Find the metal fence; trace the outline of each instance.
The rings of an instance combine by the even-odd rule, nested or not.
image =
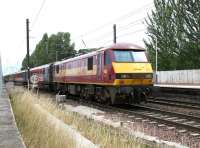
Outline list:
[[[200,71],[199,69],[197,70],[183,70],[167,71],[158,71],[157,74],[157,83],[160,84],[191,84],[196,85],[200,84]]]

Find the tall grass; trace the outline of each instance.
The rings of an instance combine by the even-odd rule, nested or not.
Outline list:
[[[36,95],[29,92],[27,92],[22,89],[12,89],[10,92],[12,99],[13,108],[16,117],[17,123],[21,131],[27,147],[61,147],[65,146],[69,147],[73,147],[73,145],[68,145],[71,140],[64,140],[64,133],[56,131],[54,127],[48,127],[49,125],[45,121],[45,116],[43,116],[38,112],[36,112],[31,109],[32,104],[37,103],[46,110],[67,124],[71,125],[74,128],[79,131],[82,135],[86,137],[94,143],[102,147],[111,148],[145,148],[149,146],[144,144],[135,138],[124,133],[122,131],[109,126],[102,123],[95,122],[94,120],[84,117],[77,113],[69,112],[60,108],[53,103],[46,97],[42,97],[41,96],[39,100]],[[42,143],[46,139],[50,139],[43,144],[36,145],[38,143]],[[57,138],[60,142],[55,142]]]
[[[39,110],[33,105],[37,103],[36,101],[30,94],[26,92],[24,93],[20,90],[12,90],[11,96],[11,101],[17,125],[20,131],[24,141],[26,147],[31,148],[65,148],[70,147],[68,148],[74,147],[73,139],[70,139],[66,132],[65,134],[62,129],[57,127],[53,124],[49,123],[47,119],[47,115]]]

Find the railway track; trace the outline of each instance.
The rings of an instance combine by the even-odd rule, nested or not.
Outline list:
[[[122,111],[136,115],[152,120],[158,121],[159,123],[166,124],[170,126],[176,126],[177,128],[181,128],[185,129],[189,131],[196,132],[200,133],[200,118],[195,116],[193,116],[177,113],[152,108],[139,105],[131,105],[132,109],[122,109]],[[137,108],[137,110],[133,109],[136,108]]]
[[[148,121],[155,121],[159,124],[163,124],[167,126],[174,127],[178,128],[176,129],[184,130],[190,132],[196,133],[199,137],[200,135],[200,117],[196,116],[173,112],[155,108],[148,107],[143,105],[128,105],[113,106],[102,104],[95,102],[91,102],[81,101],[80,103],[87,106],[96,108],[107,111],[116,111],[121,112],[127,114],[131,116],[139,117],[145,120],[148,119],[150,120]]]
[[[157,98],[154,100],[161,101],[165,101],[170,102],[183,104],[188,105],[196,106],[200,106],[200,102],[196,102],[192,101],[193,102],[186,101],[182,101],[174,99],[176,100],[172,99],[162,98]],[[153,100],[153,99],[152,98],[152,100]]]
[[[168,99],[162,98],[158,98],[154,99],[148,99],[147,102],[150,103],[158,104],[163,105],[172,106],[184,108],[191,109],[200,110],[200,103],[197,103],[185,101],[181,101]]]
[[[200,136],[200,117],[182,114],[180,113],[176,113],[162,110],[148,107],[141,105],[134,105],[116,106],[107,106],[97,103],[92,103],[92,107],[98,108],[109,111],[118,111],[127,114],[131,116],[135,116],[140,117],[140,118],[145,120],[148,119],[148,120],[157,122],[159,124],[163,124],[168,126],[175,127],[178,129],[182,130],[185,132],[187,131],[192,132],[197,135]]]

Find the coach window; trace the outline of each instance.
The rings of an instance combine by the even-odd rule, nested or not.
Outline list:
[[[110,63],[110,54],[109,50],[106,50],[104,53],[104,65],[109,65]]]
[[[59,73],[59,65],[56,65],[56,73]]]
[[[91,58],[88,58],[87,64],[88,70],[93,70],[93,57],[89,57]]]

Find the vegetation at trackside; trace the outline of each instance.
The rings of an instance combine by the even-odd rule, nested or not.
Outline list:
[[[99,49],[97,48],[79,49],[79,51],[77,51],[73,48],[75,48],[75,44],[73,43],[71,43],[70,34],[69,32],[59,32],[56,34],[52,34],[49,38],[47,33],[44,34],[41,40],[36,46],[35,50],[33,52],[30,56],[30,68],[58,61],[65,59],[71,58],[78,54],[83,54]],[[22,70],[27,68],[27,58],[26,56],[23,60],[22,65]]]
[[[63,132],[63,130],[59,128],[48,122],[47,121],[47,115],[41,112],[41,111],[34,107],[34,106],[37,102],[32,98],[31,98],[30,94],[26,93],[25,93],[21,90],[12,90],[12,92],[10,92],[11,100],[13,110],[17,124],[25,144],[27,148],[70,148],[75,147],[73,142],[75,142],[67,135],[68,134]]]
[[[78,131],[84,136],[93,142],[101,147],[112,148],[110,147],[121,148],[131,147],[138,148],[145,148],[149,146],[143,144],[131,136],[129,136],[121,131],[101,123],[98,123],[91,119],[87,119],[87,118],[76,113],[69,112],[65,110],[63,110],[47,99],[49,97],[42,97],[41,95],[39,100],[36,95],[26,91],[18,89],[11,89],[10,92],[12,104],[17,124],[21,132],[27,146],[28,147],[58,147],[56,148],[67,146],[69,141],[66,136],[65,139],[60,131],[61,135],[54,130],[54,127],[50,127],[45,121],[45,117],[44,117],[38,112],[32,109],[33,104],[37,103],[44,109],[62,121],[71,126]]]
[[[62,59],[71,57],[75,55],[76,53],[76,51],[74,49],[75,44],[73,43],[71,43],[70,37],[70,33],[66,32],[67,33],[61,32],[56,33],[58,34],[52,34],[49,38],[47,33],[44,34],[41,41],[37,44],[35,49],[31,55],[30,56],[30,67],[34,67],[42,65],[49,63],[54,62],[57,60],[61,60]],[[27,58],[26,56],[23,60],[22,65],[22,69],[25,69],[27,66]]]
[[[195,69],[200,68],[200,35],[200,1],[198,0],[158,0],[154,0],[155,9],[151,13],[146,20],[147,25],[148,29],[147,33],[149,37],[149,39],[145,41],[146,46],[150,55],[150,59],[155,67],[155,57],[156,39],[157,37],[158,57],[158,70],[165,70],[188,69]]]

